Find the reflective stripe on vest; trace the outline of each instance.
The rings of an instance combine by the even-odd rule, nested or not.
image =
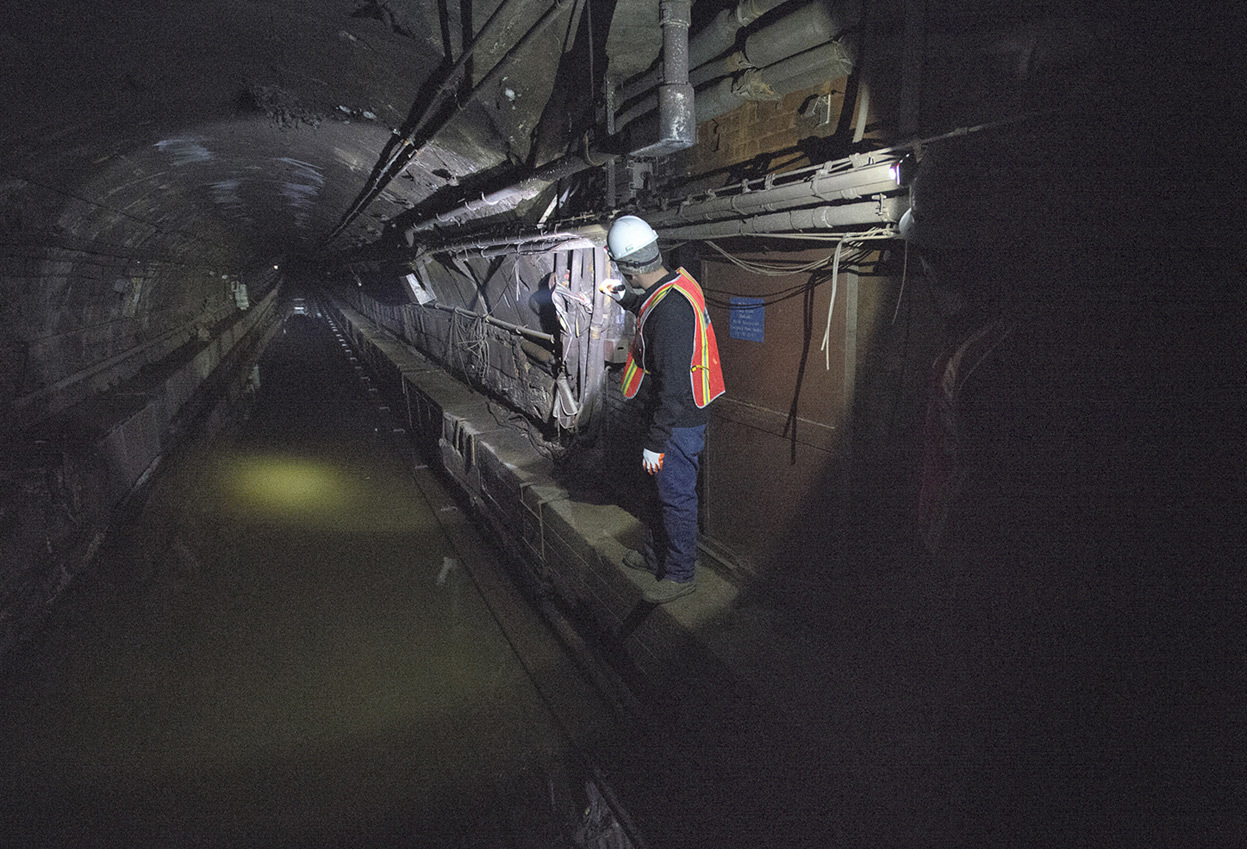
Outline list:
[[[672,291],[677,291],[687,299],[693,308],[696,326],[693,355],[690,365],[690,379],[693,401],[699,408],[703,408],[725,391],[714,328],[708,317],[702,290],[695,280],[681,267],[675,279],[661,286],[643,303],[639,315],[637,332],[624,371],[621,387],[626,398],[635,397],[647,373],[644,368],[644,339],[643,328],[646,320],[660,301]]]

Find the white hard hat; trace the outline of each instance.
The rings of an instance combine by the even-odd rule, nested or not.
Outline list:
[[[623,215],[612,224],[607,237],[608,250],[617,264],[640,266],[651,262],[658,258],[657,234],[649,224],[639,217],[632,215]]]

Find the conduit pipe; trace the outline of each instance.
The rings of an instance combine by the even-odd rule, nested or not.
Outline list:
[[[825,230],[865,225],[897,222],[909,206],[908,198],[893,197],[853,204],[802,209],[717,222],[676,226],[654,226],[661,237],[672,240],[699,240],[782,233],[799,235],[802,231]]]
[[[688,52],[690,68],[696,68],[730,50],[735,44],[738,31],[749,25],[772,9],[782,4],[788,0],[743,0],[733,9],[723,9],[712,21],[690,40]],[[652,69],[628,81],[620,91],[621,102],[630,100],[656,87],[661,80],[659,69]]]
[[[655,228],[705,222],[771,212],[781,212],[788,208],[834,203],[898,190],[891,168],[898,157],[895,153],[875,152],[826,163],[819,168],[805,171],[808,177],[778,186],[769,185],[763,180],[758,188],[747,181],[730,194],[721,193],[694,200],[685,200],[677,206],[642,213]],[[560,239],[587,238],[600,244],[604,234],[597,225],[566,229],[523,237],[484,239],[478,236],[429,248],[420,253],[443,253],[459,250],[476,251],[533,241],[555,242]],[[417,233],[431,231],[441,224],[453,224],[456,219],[470,213],[500,206],[505,201],[517,202],[528,193],[527,185],[546,185],[549,177],[535,177],[460,207],[443,216],[420,223],[407,231],[407,245],[414,246]],[[848,224],[876,221],[874,216],[853,221]],[[582,159],[580,168],[590,167]]]
[[[416,262],[421,257],[446,253],[487,251],[496,248],[509,247],[512,253],[529,249],[542,250],[568,250],[594,247],[601,248],[606,241],[606,228],[595,220],[572,226],[560,227],[557,231],[538,232],[521,235],[498,236],[490,238],[475,236],[424,248],[410,262]]]
[[[761,69],[747,69],[732,76],[719,78],[716,82],[697,90],[695,97],[696,122],[700,123],[730,112],[748,100],[773,100],[825,80],[838,79],[851,73],[856,63],[855,50],[848,42],[828,42]],[[621,128],[654,110],[656,98],[643,99],[617,117],[617,126]]]
[[[441,226],[453,226],[466,218],[477,217],[478,213],[489,211],[500,213],[509,211],[525,201],[532,199],[551,183],[600,164],[578,155],[572,154],[549,163],[513,185],[482,195],[479,199],[466,202],[457,207],[408,227],[404,233],[408,246],[414,245],[416,234],[429,231]]]
[[[482,314],[460,307],[455,307],[434,303],[429,305],[436,309],[477,320],[482,320],[487,323],[507,330],[511,332],[541,341],[553,346],[556,342],[552,335],[530,329],[521,325],[503,321],[488,315]]]
[[[650,103],[648,111],[660,106],[659,141],[635,151],[633,155],[661,155],[690,146],[695,142],[697,123],[735,108],[745,98],[733,90],[729,79],[725,88],[712,89],[704,106],[694,101],[691,84],[668,83]],[[552,182],[603,163],[592,161],[587,155],[568,155],[543,167],[521,181],[409,227],[405,233],[408,246],[414,245],[416,234],[456,224],[487,211],[505,212],[532,198]],[[853,67],[852,51],[844,45],[830,43],[777,63],[754,81],[754,85],[768,85],[784,94],[809,84],[785,85],[790,78],[799,82],[812,72],[832,78],[847,74]],[[834,17],[819,4],[806,7],[752,36],[763,56],[773,55],[770,40],[795,37],[798,28],[811,29],[821,35],[848,25],[860,11],[858,4],[852,1],[842,17]],[[665,80],[688,79],[688,28],[689,0],[664,0],[662,7],[664,43],[663,56]],[[772,0],[758,0],[756,4],[742,3],[736,11],[750,22],[779,3]],[[644,113],[635,113],[626,120],[632,120]]]
[[[417,137],[436,113],[446,96],[455,86],[468,58],[472,55],[493,23],[517,0],[503,0],[459,58],[413,127],[394,147],[389,157],[325,241],[330,241],[342,232],[384,189],[418,152],[415,148]],[[572,0],[553,0],[552,4],[472,90],[456,114],[481,91],[494,82],[512,57],[527,46],[555,20]]]
[[[724,217],[745,216],[768,212],[780,211],[795,206],[838,202],[895,191],[899,188],[892,174],[895,157],[885,162],[878,162],[845,172],[833,173],[816,173],[811,179],[794,184],[768,188],[746,190],[733,195],[713,197],[702,201],[687,201],[677,207],[645,213],[646,220],[654,227],[684,222],[709,221]]]
[[[743,53],[749,66],[761,68],[772,65],[795,54],[833,39],[857,25],[862,17],[860,3],[854,2],[829,3],[825,2],[812,2],[745,38]]]
[[[842,3],[835,13],[822,2],[807,5],[748,36],[743,48],[719,60],[695,66],[689,77],[691,84],[698,87],[721,77],[727,77],[716,86],[697,91],[697,122],[701,122],[725,113],[747,99],[772,99],[779,94],[798,90],[822,79],[835,79],[851,73],[856,59],[852,45],[832,41],[860,22],[860,3]],[[650,94],[625,107],[615,119],[616,130],[655,110],[658,96]],[[787,86],[789,80],[812,78],[812,82]],[[699,102],[709,96],[714,108]],[[762,69],[761,77],[753,70]]]
[[[747,100],[776,100],[785,95],[811,86],[823,81],[841,78],[852,72],[856,61],[855,52],[850,46],[840,42],[830,42],[762,69],[750,69],[733,78],[724,78],[698,92],[696,99],[697,122],[701,122],[713,119],[734,110]]]
[[[354,220],[384,189],[394,177],[390,172],[405,155],[427,123],[442,105],[445,99],[458,84],[461,73],[479,45],[484,42],[486,34],[490,32],[494,22],[501,19],[518,0],[503,0],[460,55],[411,128],[393,148],[387,160],[369,181],[327,239],[332,240]]]
[[[491,258],[501,256],[513,256],[523,254],[540,254],[555,251],[566,251],[602,247],[594,242],[580,238],[569,238],[564,240],[554,239],[545,240],[541,239],[522,242],[513,241],[497,243],[491,246],[481,246],[475,243],[442,246],[429,250],[428,254],[450,253],[457,256]]]

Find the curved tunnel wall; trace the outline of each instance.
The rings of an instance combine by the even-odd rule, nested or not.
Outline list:
[[[31,630],[49,604],[91,557],[129,494],[184,436],[215,427],[246,384],[248,373],[273,323],[280,274],[271,264],[244,268],[214,260],[202,246],[204,228],[183,228],[170,240],[137,214],[88,200],[89,192],[50,192],[31,182],[14,181],[5,186],[9,205],[0,246],[0,431],[6,444],[0,463],[0,657]]]
[[[697,627],[733,629],[775,697],[826,719],[838,762],[881,750],[902,753],[936,800],[961,787],[965,825],[982,826],[980,803],[1017,826],[1018,800],[1039,804],[1056,784],[1072,830],[1084,827],[1090,804],[1111,835],[1140,818],[1139,799],[1192,802],[1183,817],[1201,817],[1210,798],[1241,825],[1230,775],[1208,796],[1192,776],[1207,764],[1225,770],[1225,728],[1211,710],[1235,703],[1235,605],[1243,596],[1234,550],[1243,483],[1241,297],[1227,285],[1201,302],[1202,256],[1223,255],[1197,189],[1223,177],[1205,158],[1221,108],[1184,67],[1210,54],[1204,41],[1173,63],[1148,50],[1124,98],[1102,86],[1104,71],[1123,56],[1120,20],[1098,20],[1086,4],[1021,3],[1010,20],[967,0],[869,5],[857,80],[840,76],[788,94],[750,88],[751,102],[700,126],[697,145],[657,163],[617,161],[603,208],[724,186],[923,136],[1041,111],[1066,118],[1067,139],[1026,141],[1011,162],[994,139],[955,158],[944,199],[922,223],[932,245],[892,248],[873,281],[858,273],[856,315],[850,320],[850,271],[841,279],[825,356],[819,345],[832,289],[825,270],[776,279],[707,259],[695,273],[714,293],[730,388],[707,450],[709,525],[763,568],[731,568],[730,616]],[[246,377],[278,307],[271,266],[321,244],[435,84],[497,2],[287,0],[108,4],[50,0],[7,7],[0,48],[15,69],[0,76],[6,123],[0,142],[0,500],[0,659],[90,558],[127,493],[193,425],[223,420],[224,401],[248,394]],[[452,240],[467,215],[436,216],[549,163],[544,154],[592,152],[567,100],[545,101],[551,73],[582,88],[577,108],[593,98],[594,62],[568,63],[569,28],[552,27],[548,43],[457,112],[331,247],[372,244],[388,225],[427,222]],[[551,426],[558,385],[511,335],[477,318],[377,298],[348,274],[336,280],[371,317],[512,401],[535,385],[526,413]],[[524,300],[558,262],[476,257],[430,270],[441,304],[545,329]],[[836,667],[834,679],[812,680],[765,654],[786,627]],[[444,431],[444,418],[428,428],[470,486],[481,485],[469,420]],[[548,3],[532,0],[474,60],[467,79],[476,84]],[[658,3],[618,3],[614,12],[642,15],[624,58],[649,66]],[[734,340],[724,300],[768,298],[765,326]],[[927,475],[935,506],[944,508],[942,540],[915,533],[915,497]],[[802,263],[798,250],[757,240],[720,246],[746,261]],[[984,728],[964,704],[1004,694],[1034,702]],[[1088,741],[1131,749],[1125,764],[1148,781],[1106,785],[1115,761],[1088,757]],[[609,350],[575,346],[574,390],[594,386],[586,370]],[[539,491],[511,515],[520,544],[546,543],[524,523]],[[987,318],[1022,319],[1006,336],[965,336]],[[627,591],[616,547],[598,577]],[[573,568],[549,577],[565,599],[581,593]],[[569,497],[542,516],[565,525],[582,507]],[[573,205],[601,189],[587,180],[558,192]],[[877,790],[906,808],[919,797],[878,780]],[[527,438],[498,427],[519,458],[535,456]],[[842,694],[895,691],[857,711]],[[462,382],[431,368],[448,395],[472,396]],[[1037,148],[1055,161],[1053,171],[1022,169]],[[474,402],[478,423],[492,429],[499,406]],[[951,773],[930,770],[930,751],[953,753]],[[1172,267],[1150,261],[1175,244],[1187,255]],[[490,369],[468,355],[489,333]],[[1004,341],[981,365],[974,339]],[[533,380],[522,389],[502,379],[525,365]],[[1155,90],[1181,92],[1169,117]],[[1022,744],[987,771],[1002,741]],[[668,645],[683,662],[698,657],[681,642]]]
[[[0,433],[9,445],[0,461],[0,656],[7,650],[88,557],[113,512],[153,463],[196,421],[208,420],[222,399],[245,391],[247,372],[275,318],[280,264],[317,250],[364,185],[379,156],[419,109],[426,84],[445,56],[456,56],[497,4],[472,9],[414,2],[346,6],[336,2],[179,2],[121,9],[57,0],[39,6],[8,9],[0,46],[13,65],[0,79],[7,122],[0,144]],[[529,132],[542,115],[566,28],[555,27],[534,47],[541,61],[535,74],[498,73],[494,84],[453,115],[358,220],[339,237],[337,248],[373,239],[385,218],[412,207],[449,183],[528,152]],[[469,84],[479,83],[543,9],[543,3],[521,3],[476,52],[466,71]]]

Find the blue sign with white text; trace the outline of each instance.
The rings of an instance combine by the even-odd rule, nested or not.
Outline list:
[[[764,302],[763,298],[733,297],[730,300],[730,309],[729,332],[731,338],[748,341],[764,342]]]

